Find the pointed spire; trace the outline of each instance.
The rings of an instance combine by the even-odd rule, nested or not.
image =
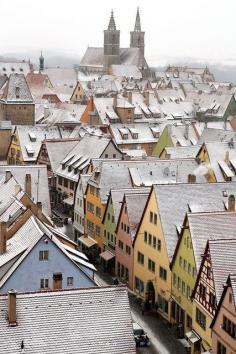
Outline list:
[[[141,32],[141,24],[140,19],[139,6],[137,9],[136,19],[135,24],[134,31],[139,32]]]
[[[110,22],[109,20],[108,30],[113,31],[117,30],[116,29],[116,25],[115,23],[113,9],[111,12]]]

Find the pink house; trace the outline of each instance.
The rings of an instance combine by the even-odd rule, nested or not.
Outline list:
[[[212,331],[212,354],[236,354],[236,273],[229,275],[220,301],[214,318],[211,325]]]
[[[148,197],[148,193],[147,189],[143,190],[140,189],[136,194],[132,193],[133,194],[125,193],[124,195],[120,212],[116,230],[116,247],[115,251],[116,259],[116,274],[121,280],[126,282],[130,289],[134,288],[133,287],[133,241]]]

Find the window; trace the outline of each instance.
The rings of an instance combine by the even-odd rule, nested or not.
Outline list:
[[[128,235],[130,231],[130,228],[127,224],[127,231],[126,229],[127,233]]]
[[[64,179],[64,187],[68,188],[68,180],[66,179]]]
[[[187,299],[190,299],[191,295],[190,292],[190,288],[191,287],[187,286]]]
[[[196,309],[196,321],[199,325],[201,328],[205,330],[206,328],[206,317],[197,307]]]
[[[185,288],[185,283],[186,282],[182,281],[182,294],[185,295],[185,291],[186,287]]]
[[[158,239],[157,247],[158,251],[161,251],[161,241],[162,240]]]
[[[153,248],[157,249],[156,248],[157,244],[157,240],[155,236],[153,236]]]
[[[95,193],[95,187],[91,185],[90,186],[90,192],[93,196]]]
[[[173,275],[173,286],[176,287],[177,283],[177,277],[175,273]]]
[[[101,218],[101,208],[100,207],[96,207],[96,216],[100,218]]]
[[[48,260],[49,252],[48,250],[41,250],[43,251],[39,251],[39,260],[42,261],[47,261]]]
[[[196,271],[195,267],[192,267],[192,276],[195,277],[196,277]]]
[[[187,326],[188,328],[192,328],[192,319],[188,314],[187,316]]]
[[[152,235],[150,233],[148,236],[148,244],[151,245],[152,243]]]
[[[62,177],[58,177],[58,184],[61,185],[62,185],[63,181],[63,178]]]
[[[154,213],[154,224],[157,225],[157,215],[158,214]]]
[[[106,238],[106,230],[104,230],[104,238]]]
[[[97,236],[100,236],[101,230],[99,226],[97,224],[95,230]]]
[[[181,280],[178,276],[177,283],[178,290],[180,290],[181,286]]]
[[[209,303],[211,306],[215,306],[216,302],[216,300],[215,295],[211,292],[210,291],[209,298]]]
[[[144,231],[144,242],[147,243],[147,233],[148,232]]]
[[[72,181],[70,181],[70,189],[73,190],[74,190],[74,182]]]
[[[144,291],[144,284],[142,280],[141,280],[137,277],[135,277],[135,290],[140,293],[143,293]]]
[[[142,264],[143,266],[144,262],[144,255],[140,252],[138,250],[137,257],[138,263]]]
[[[105,154],[105,158],[108,158],[108,154]]]
[[[111,241],[113,244],[114,237],[112,233],[111,236]]]
[[[123,250],[124,245],[122,241],[120,240],[119,239],[118,244],[119,248]]]
[[[163,311],[168,314],[168,301],[165,300],[162,296],[158,295],[158,300],[159,308]]]
[[[115,222],[114,217],[114,215],[112,215],[112,223],[114,223]]]
[[[43,289],[48,289],[49,285],[49,279],[48,279],[42,278],[44,279],[40,279],[40,288]]]
[[[201,297],[205,299],[206,297],[206,287],[201,283],[200,282],[199,288],[199,292]]]
[[[94,223],[89,220],[87,220],[87,228],[90,233],[93,233],[94,231]]]
[[[182,267],[182,257],[180,255],[179,260],[179,266]]]
[[[131,249],[127,244],[126,246],[126,252],[129,256],[131,253]]]
[[[153,223],[153,212],[150,212],[150,216],[149,219],[150,223]]]
[[[187,262],[184,258],[184,264],[183,262],[184,266],[184,270],[188,269],[187,268]]]
[[[192,270],[191,264],[189,262],[188,264],[188,273],[191,274]]]
[[[211,269],[208,265],[207,270],[207,278],[210,278],[211,276]]]
[[[123,222],[121,222],[121,228],[123,231],[124,226]]]
[[[217,344],[217,354],[226,354],[226,348],[223,344],[218,341]]]
[[[94,213],[94,204],[92,204],[92,203],[88,201],[87,204],[87,211],[91,213]]]
[[[116,158],[116,154],[113,154],[113,158],[115,159]]]
[[[235,324],[225,316],[223,314],[223,320],[222,329],[229,334],[232,338],[236,339],[236,324]]]
[[[73,286],[73,277],[67,277],[67,286]]]
[[[155,273],[155,262],[150,259],[148,259],[148,268],[151,272]]]
[[[107,214],[107,219],[110,220],[110,213]]]
[[[232,304],[232,293],[229,293],[229,303]]]
[[[159,270],[159,274],[160,278],[166,281],[167,279],[167,272],[165,268],[164,270],[164,268],[160,266]]]

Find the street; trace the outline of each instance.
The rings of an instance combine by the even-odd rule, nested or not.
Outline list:
[[[144,354],[186,354],[185,349],[182,345],[176,338],[174,330],[169,328],[168,323],[159,315],[151,313],[146,313],[142,316],[140,305],[137,301],[136,296],[129,292],[129,297],[130,303],[131,313],[133,320],[139,324],[147,333],[150,339],[151,343],[150,347],[142,348],[137,348],[137,353]],[[109,275],[98,270],[96,275],[96,279],[100,285],[112,285],[112,279]]]

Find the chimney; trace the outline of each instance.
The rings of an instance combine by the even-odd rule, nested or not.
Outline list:
[[[231,212],[235,212],[235,197],[234,195],[230,195],[228,198],[228,211]]]
[[[113,109],[115,110],[117,106],[117,94],[115,94],[113,98]]]
[[[31,193],[32,189],[31,182],[31,176],[30,174],[26,174],[25,177],[25,191],[28,195],[31,199]]]
[[[7,229],[6,222],[2,222],[4,221],[0,222],[0,255],[4,254],[6,251],[7,232]]]
[[[8,318],[9,326],[15,326],[17,325],[16,318],[16,291],[13,289],[12,289],[8,291]]]
[[[228,149],[225,153],[225,157],[224,160],[227,165],[229,164],[229,152]]]
[[[149,106],[149,91],[145,91],[144,94],[144,103],[147,105],[145,106]]]
[[[18,184],[16,184],[15,187],[15,195],[17,195],[21,190],[21,186]]]
[[[132,92],[130,91],[128,91],[128,101],[131,105],[132,103]]]
[[[5,172],[5,182],[8,182],[12,176],[12,175],[11,171],[7,170]]]
[[[196,175],[192,174],[189,174],[188,177],[188,183],[196,183]]]

